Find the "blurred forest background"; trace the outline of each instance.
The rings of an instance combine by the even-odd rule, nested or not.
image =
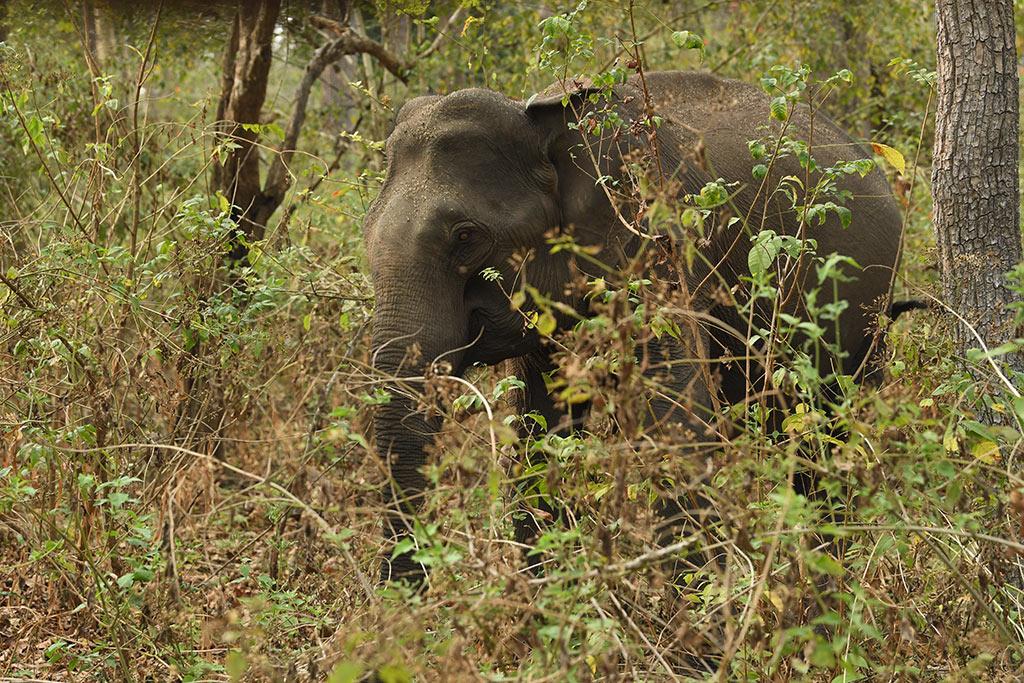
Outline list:
[[[416,95],[483,86],[523,100],[555,80],[546,51],[556,50],[567,72],[595,76],[625,65],[625,47],[640,41],[646,69],[701,69],[755,83],[775,66],[809,67],[809,83],[850,71],[819,106],[858,138],[890,152],[874,159],[890,178],[907,223],[897,299],[938,293],[929,183],[935,97],[935,32],[932,2],[921,0],[594,0],[584,3],[290,0],[235,3],[0,0],[0,578],[0,680],[363,680],[372,673],[380,680],[681,680],[704,677],[697,654],[713,642],[721,680],[1019,680],[1022,643],[1020,434],[1016,426],[988,427],[982,409],[1021,418],[1024,407],[980,359],[957,359],[936,311],[910,312],[890,329],[883,382],[853,390],[829,416],[807,407],[791,416],[788,435],[752,435],[726,448],[710,494],[729,523],[729,566],[689,575],[690,590],[673,598],[650,554],[649,482],[623,464],[615,434],[600,427],[533,445],[561,465],[544,473],[545,486],[579,513],[545,533],[539,545],[549,567],[541,577],[529,572],[511,536],[517,439],[505,425],[501,370],[481,370],[471,377],[494,410],[502,457],[491,456],[487,414],[473,397],[441,403],[461,419],[447,422],[444,451],[428,469],[435,486],[419,533],[432,581],[424,593],[377,583],[385,467],[373,449],[369,417],[385,396],[369,369],[368,324],[373,306],[359,227],[383,177],[383,145],[400,104]],[[793,492],[793,467],[806,464],[798,432],[830,438],[812,467],[845,507],[839,522],[822,504]],[[842,423],[842,440],[815,429],[826,419]]]

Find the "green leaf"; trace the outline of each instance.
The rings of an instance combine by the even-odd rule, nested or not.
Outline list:
[[[835,210],[838,215],[843,228],[848,228],[852,221],[852,213],[847,207],[836,205]]]
[[[811,665],[817,668],[832,668],[835,664],[835,655],[829,643],[820,640],[815,643],[815,646],[810,658]]]
[[[131,499],[129,494],[117,491],[111,491],[106,497],[105,499],[112,508],[120,508]]]
[[[540,426],[541,429],[545,431],[548,429],[548,423],[546,418],[541,414],[535,411],[533,411],[524,415],[523,416],[524,420],[528,418]]]
[[[342,528],[335,532],[326,534],[324,536],[325,540],[341,547],[348,547],[346,541],[355,535],[355,531],[348,528]]]
[[[225,672],[229,676],[230,682],[235,683],[241,679],[247,668],[247,661],[245,655],[241,652],[237,650],[230,650],[225,658]]]
[[[415,540],[410,537],[405,537],[397,542],[394,547],[391,555],[391,559],[395,559],[400,556],[414,549],[415,549]]]
[[[770,114],[771,118],[785,122],[788,118],[788,106],[785,96],[777,96],[771,100],[770,107]]]
[[[700,35],[686,30],[681,31],[676,31],[671,34],[672,40],[676,46],[685,49],[695,49],[703,51],[705,47],[704,41]]]
[[[845,573],[843,566],[836,560],[827,554],[821,553],[808,553],[807,560],[809,566],[816,571],[835,577],[842,577]]]
[[[984,351],[980,349],[968,349],[967,354],[968,360],[972,362],[981,362],[990,359],[1017,352],[1021,349],[1021,344],[1016,340],[1014,340]]]
[[[728,190],[720,179],[719,180],[710,182],[701,188],[699,195],[695,199],[697,205],[702,208],[709,209],[725,204],[729,199],[729,195]]]
[[[151,581],[155,575],[152,570],[144,567],[140,567],[133,572],[133,576],[138,582],[145,583]]]
[[[377,670],[377,678],[383,683],[412,683],[412,679],[410,674],[403,666],[397,665],[386,665]]]
[[[363,665],[357,662],[349,661],[345,661],[336,665],[331,672],[327,679],[327,683],[354,683],[359,680],[364,670]]]
[[[755,278],[763,276],[774,262],[778,255],[781,243],[772,231],[764,231],[758,236],[756,241],[748,253],[748,269]]]

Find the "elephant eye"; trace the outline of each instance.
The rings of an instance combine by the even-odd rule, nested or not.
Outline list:
[[[450,233],[450,255],[452,268],[464,276],[477,272],[490,253],[493,245],[488,229],[484,226],[466,221],[453,227]]]

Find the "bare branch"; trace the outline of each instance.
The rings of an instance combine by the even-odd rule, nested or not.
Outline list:
[[[406,84],[408,67],[403,61],[378,42],[364,36],[333,20],[314,15],[310,21],[318,27],[327,29],[338,35],[336,39],[318,48],[307,65],[296,94],[294,109],[287,126],[282,144],[269,169],[263,193],[272,198],[279,204],[290,185],[288,165],[295,150],[301,130],[305,120],[308,101],[313,86],[327,67],[347,55],[364,53],[372,55],[389,71]]]
[[[438,34],[430,45],[415,58],[418,60],[424,59],[434,53],[443,43],[448,36],[448,29],[456,22],[460,19],[465,7],[460,6],[448,17],[438,30]]]
[[[314,15],[309,18],[311,23],[318,28],[325,30],[337,36],[336,40],[320,49],[327,48],[338,51],[332,62],[344,55],[359,54],[369,54],[375,58],[390,72],[406,84],[409,67],[407,63],[380,43],[357,32],[337,21],[318,15]],[[317,59],[315,54],[313,62]]]

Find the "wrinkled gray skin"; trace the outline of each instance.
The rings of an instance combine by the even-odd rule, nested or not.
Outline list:
[[[418,98],[403,106],[387,145],[388,177],[364,224],[376,300],[374,323],[375,368],[391,376],[417,376],[434,360],[446,361],[457,376],[473,364],[515,359],[517,374],[527,383],[524,411],[538,410],[553,424],[559,419],[540,376],[548,361],[535,333],[524,328],[522,315],[510,309],[505,292],[517,289],[523,281],[585,313],[586,302],[569,300],[566,285],[577,271],[589,268],[563,251],[552,256],[545,242],[552,230],[571,231],[579,244],[600,247],[599,259],[618,267],[641,247],[641,241],[622,226],[602,189],[595,184],[595,168],[580,146],[582,135],[567,125],[587,101],[577,93],[570,108],[563,107],[560,87],[523,104],[482,88]],[[781,202],[758,197],[747,140],[763,137],[769,119],[768,100],[756,87],[695,72],[647,73],[647,82],[655,112],[664,119],[657,136],[663,172],[681,182],[681,194],[694,193],[715,177],[743,182],[734,204],[743,215],[752,210],[750,228],[755,234],[762,226],[794,234],[798,222]],[[884,176],[877,172],[843,180],[841,186],[852,191],[853,224],[844,230],[832,215],[824,226],[811,226],[805,235],[818,241],[818,254],[836,252],[853,257],[865,269],[839,290],[850,305],[840,322],[846,372],[854,372],[872,333],[872,319],[888,289],[900,232],[900,216]],[[404,522],[426,484],[421,468],[439,423],[416,412],[412,398],[396,389],[391,403],[380,410],[375,423],[377,449],[388,460],[393,480],[385,533],[393,541],[409,532]],[[711,263],[723,262],[712,278],[699,266],[686,275],[696,309],[706,311],[741,329],[747,326],[732,311],[713,304],[713,290],[748,274],[746,262],[750,241],[736,228],[721,228],[701,249]],[[805,111],[797,114],[790,135],[811,140],[819,167],[871,155],[819,113],[810,127]],[[687,390],[694,405],[709,406],[711,391],[731,400],[743,400],[743,367],[723,367],[720,387],[707,387],[708,374],[688,365],[675,369],[669,381]],[[635,79],[614,90],[627,119],[642,117],[643,98]],[[407,555],[383,564],[382,577],[422,578],[422,568]],[[726,339],[718,343],[701,328],[701,341],[711,357],[744,350]],[[604,145],[601,172],[618,177],[623,161],[614,147]],[[805,176],[793,157],[782,160],[769,179],[769,188],[783,175]],[[487,281],[479,274],[488,267],[503,274],[501,284]],[[511,256],[533,251],[523,270],[511,265]],[[684,423],[699,422],[691,411],[679,410],[672,418]],[[622,135],[620,147],[644,148],[647,143]]]

